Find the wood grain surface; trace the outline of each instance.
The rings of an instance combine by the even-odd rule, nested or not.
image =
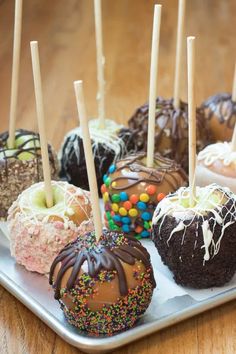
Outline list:
[[[77,79],[84,79],[88,115],[94,118],[97,114],[96,95],[96,68],[93,5],[93,0],[24,0],[19,102],[17,127],[37,130],[29,40],[39,40],[44,94],[45,109],[48,125],[47,133],[50,140],[57,149],[65,133],[77,124],[76,107],[72,82]],[[145,102],[148,96],[148,84],[153,8],[155,1],[147,0],[103,0],[103,12],[104,50],[106,58],[106,103],[107,117],[115,119],[120,122],[126,122],[137,106]],[[197,96],[198,103],[210,95],[222,91],[230,91],[236,54],[235,26],[236,18],[236,0],[188,0],[187,8],[186,34],[196,36]],[[155,334],[116,351],[115,353],[144,354],[157,354],[202,353],[213,354],[224,353],[228,354],[236,353],[236,302],[234,301]],[[70,346],[61,339],[4,289],[0,287],[0,353],[19,354],[55,354],[80,353],[76,349]],[[14,0],[0,0],[0,131],[8,129],[10,78],[11,73],[14,7]],[[174,62],[177,16],[177,0],[162,0],[163,7],[160,48],[158,94],[168,98],[173,95]],[[182,98],[186,99],[186,61],[183,57],[183,73],[181,83]]]

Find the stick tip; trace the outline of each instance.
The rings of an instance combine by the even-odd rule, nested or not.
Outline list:
[[[188,42],[193,42],[195,40],[195,36],[188,36],[187,39]]]
[[[82,87],[83,85],[83,81],[81,80],[78,80],[74,81],[74,88],[77,89]]]
[[[30,44],[31,48],[34,48],[38,46],[38,41],[32,40],[34,41],[30,41]]]
[[[155,4],[154,7],[155,12],[156,11],[160,11],[162,7],[162,5],[160,4]]]

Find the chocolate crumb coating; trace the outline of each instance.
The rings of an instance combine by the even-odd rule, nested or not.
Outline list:
[[[87,171],[82,138],[75,130],[65,137],[60,154],[61,169],[60,173],[60,177],[75,185],[85,190],[89,190]],[[110,165],[119,159],[130,153],[137,151],[135,134],[127,128],[125,128],[120,129],[116,138],[118,147],[118,153],[117,155],[115,149],[109,147],[109,144],[95,142],[91,138],[97,180],[99,193],[101,197],[100,188],[103,182],[103,176],[107,171]]]
[[[174,160],[180,164],[188,172],[188,104],[180,100],[180,108],[176,109],[173,103],[173,99],[164,99],[160,97],[157,97],[156,102],[156,117],[155,140],[155,151],[166,157]],[[149,109],[148,102],[137,109],[133,116],[130,119],[128,123],[130,128],[134,130],[138,134],[137,139],[138,149],[147,151],[148,115]],[[197,130],[197,151],[202,150],[209,142],[210,138],[209,131],[204,118],[204,113],[202,108],[197,108],[196,112]]]
[[[163,215],[156,223],[154,215],[153,224],[152,238],[164,264],[173,272],[175,283],[185,286],[198,289],[222,286],[231,280],[235,273],[236,269],[236,203],[232,193],[224,192],[227,200],[218,208],[206,212],[204,216],[196,214],[193,218],[184,217],[180,222],[180,216],[167,214]],[[183,222],[183,228],[179,224]],[[208,225],[207,233],[205,226]],[[219,187],[219,191],[224,190]]]
[[[39,135],[33,132],[21,129],[16,131],[15,140],[23,138],[23,142],[14,149],[9,149],[7,146],[7,140],[9,136],[8,132],[0,133],[0,192],[0,219],[5,220],[7,216],[7,212],[9,208],[21,192],[35,183],[43,180],[43,175]],[[52,179],[57,180],[59,169],[57,157],[52,147],[48,145],[49,156]],[[24,155],[28,155],[26,159],[24,159]]]
[[[220,141],[228,141],[232,140],[233,130],[236,123],[236,102],[232,102],[232,95],[227,93],[221,93],[210,97],[202,104],[202,108],[204,111],[205,116],[210,128],[211,135],[213,143]]]
[[[63,311],[68,321],[82,330],[95,334],[106,334],[110,335],[116,332],[130,328],[145,311],[151,300],[153,290],[156,285],[150,260],[150,256],[146,249],[134,238],[125,236],[121,233],[104,229],[100,241],[96,241],[94,232],[87,233],[68,245],[61,251],[52,264],[50,274],[49,281],[55,290],[55,299],[59,300]]]

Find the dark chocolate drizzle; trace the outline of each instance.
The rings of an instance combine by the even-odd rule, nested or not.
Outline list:
[[[156,122],[155,135],[155,151],[160,153],[164,156],[174,160],[181,164],[183,168],[187,171],[188,165],[188,104],[180,100],[180,107],[176,109],[173,103],[173,99],[164,99],[160,97],[157,97],[156,102],[156,111],[155,118]],[[134,129],[137,134],[137,143],[140,150],[146,150],[147,146],[148,118],[149,109],[148,102],[137,109],[136,111],[130,119],[128,123],[130,128]],[[197,124],[197,151],[202,150],[209,142],[210,137],[209,130],[205,123],[203,108],[197,108],[196,112]],[[165,149],[160,146],[164,138],[169,139]]]
[[[154,157],[155,164],[153,168],[148,168],[142,160],[146,157],[146,153],[141,153],[136,154],[130,156],[125,159],[121,160],[117,163],[117,171],[121,171],[123,169],[129,169],[131,173],[134,172],[141,173],[145,173],[145,176],[134,176],[130,175],[113,177],[111,182],[123,181],[127,181],[128,183],[121,185],[123,186],[112,185],[113,189],[118,191],[128,189],[142,182],[149,184],[155,184],[155,185],[163,183],[164,179],[168,183],[172,190],[175,190],[180,187],[179,180],[176,175],[177,172],[182,178],[183,182],[187,182],[188,178],[185,172],[181,167],[181,166],[174,161],[167,158],[165,158],[158,154],[155,154]],[[134,181],[131,184],[130,181]]]
[[[0,162],[5,164],[5,174],[8,178],[8,160],[12,159],[19,160],[19,154],[26,152],[32,154],[32,160],[36,160],[37,172],[38,176],[40,175],[39,171],[41,162],[41,154],[40,141],[39,134],[29,131],[22,129],[18,129],[20,130],[16,130],[15,137],[16,140],[22,136],[26,137],[29,136],[29,138],[23,143],[12,149],[9,149],[7,145],[7,141],[9,137],[9,133],[5,132],[0,134],[0,152],[3,153],[3,157]],[[52,149],[50,145],[48,145],[49,158],[51,166],[53,167],[53,171],[56,171],[56,163]],[[26,145],[31,142],[35,144],[31,147],[26,147]],[[7,156],[6,151],[12,150],[11,156]],[[16,151],[13,153],[14,149]],[[39,182],[39,176],[38,179]]]
[[[66,285],[66,290],[70,290],[76,286],[78,282],[78,279],[83,263],[87,261],[88,267],[88,275],[94,279],[101,271],[116,271],[118,276],[120,295],[124,296],[128,294],[128,289],[126,277],[121,261],[130,265],[134,265],[136,260],[142,261],[145,267],[150,270],[150,280],[155,288],[156,285],[150,261],[150,255],[140,242],[131,236],[125,236],[118,232],[103,229],[103,235],[97,244],[93,233],[89,233],[84,236],[83,240],[80,238],[69,244],[61,251],[52,264],[50,271],[49,283],[55,288],[55,299],[60,299],[60,292],[62,279],[68,269],[72,267],[72,271]],[[55,281],[53,280],[56,266],[61,263],[60,268]]]
[[[221,124],[226,123],[227,127],[233,130],[236,122],[236,102],[232,102],[232,95],[227,93],[219,93],[219,94],[209,97],[204,103],[203,101],[202,107],[205,111],[206,118],[209,120],[214,116],[216,116]]]

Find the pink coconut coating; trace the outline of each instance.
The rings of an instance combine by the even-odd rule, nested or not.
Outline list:
[[[40,222],[36,225],[26,226],[22,223],[19,216],[17,216],[11,220],[9,225],[11,237],[11,253],[19,264],[23,265],[28,270],[44,274],[49,272],[52,263],[54,259],[65,245],[74,240],[81,234],[95,229],[91,220],[82,222],[82,224],[78,227],[72,225],[67,229],[64,228],[64,224],[58,221],[49,223]]]

